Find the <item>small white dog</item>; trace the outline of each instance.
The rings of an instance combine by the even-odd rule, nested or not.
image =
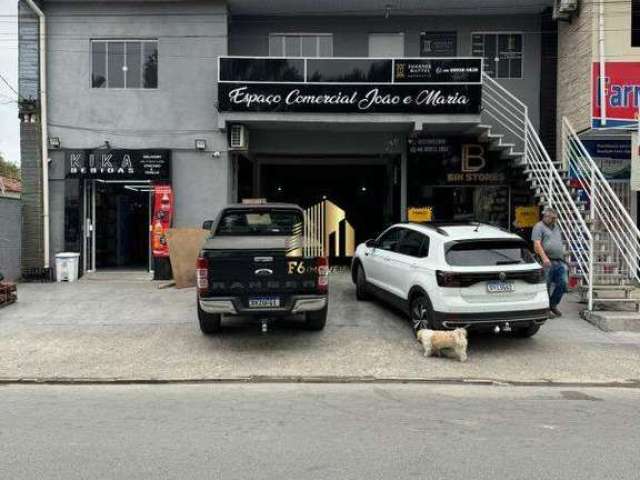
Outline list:
[[[438,331],[427,329],[421,329],[417,331],[417,340],[423,344],[425,357],[434,356],[441,356],[457,359],[461,362],[467,361],[467,330],[462,328],[458,328],[452,331]]]

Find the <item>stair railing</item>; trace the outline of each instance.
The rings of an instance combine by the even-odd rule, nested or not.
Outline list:
[[[576,133],[568,119],[564,118],[562,128],[563,161],[576,187],[584,191],[589,203],[589,217],[594,232],[602,231],[608,236],[609,244],[613,249],[609,253],[613,255],[613,261],[603,263],[608,264],[615,264],[619,272],[597,272],[598,277],[605,277],[609,275],[619,275],[629,280],[640,281],[638,270],[638,254],[640,250],[640,231],[625,207],[620,200]]]
[[[529,118],[527,106],[494,79],[483,73],[482,114],[490,117],[490,125],[516,146],[511,153],[522,155],[522,164],[541,204],[554,209],[558,216],[558,225],[568,246],[572,262],[571,275],[581,278],[587,286],[588,311],[593,309],[593,237],[586,221],[566,183],[566,179],[560,172],[557,164],[552,161]]]

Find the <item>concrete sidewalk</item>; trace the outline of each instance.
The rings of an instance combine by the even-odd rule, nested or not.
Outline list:
[[[469,362],[463,364],[444,359],[423,357],[421,347],[414,339],[409,324],[401,315],[377,302],[356,302],[354,289],[346,273],[332,274],[330,316],[326,329],[321,332],[308,332],[292,321],[275,327],[266,335],[261,334],[257,325],[243,320],[227,321],[222,335],[210,337],[202,336],[197,326],[194,290],[157,289],[155,282],[120,279],[106,281],[84,280],[74,284],[20,284],[18,303],[0,311],[0,379],[77,379],[164,380],[240,379],[257,377],[419,379],[484,379],[519,382],[627,382],[640,380],[640,333],[604,333],[578,317],[579,306],[569,298],[562,306],[565,316],[548,322],[534,338],[522,340],[505,336],[481,335],[470,337]]]

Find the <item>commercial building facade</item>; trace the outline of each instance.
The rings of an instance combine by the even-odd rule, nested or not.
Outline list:
[[[583,2],[578,15],[572,15],[569,22],[560,22],[558,33],[559,56],[558,61],[558,120],[557,125],[558,139],[562,138],[562,117],[566,117],[575,128],[588,151],[605,175],[626,208],[637,222],[638,186],[632,187],[630,180],[632,167],[632,140],[638,130],[638,114],[640,107],[640,2],[636,0],[625,2],[604,0],[600,2]],[[563,148],[558,140],[558,149]]]
[[[355,243],[365,240],[393,221],[409,219],[481,220],[508,228],[517,228],[516,210],[537,205],[517,164],[518,140],[490,132],[492,119],[487,113],[487,81],[497,93],[501,87],[521,101],[530,120],[549,149],[555,145],[555,109],[555,33],[549,5],[515,6],[504,0],[484,9],[483,2],[463,2],[444,9],[436,2],[410,2],[381,8],[372,2],[349,1],[328,11],[322,2],[255,1],[251,0],[106,2],[49,0],[38,3],[47,21],[46,46],[48,126],[48,195],[43,195],[36,137],[27,134],[38,127],[40,109],[38,83],[30,81],[37,70],[37,16],[21,1],[21,72],[26,72],[20,86],[35,102],[23,105],[23,165],[32,171],[24,186],[48,203],[49,259],[61,251],[80,251],[84,270],[119,267],[157,268],[164,246],[158,243],[170,220],[175,227],[197,227],[227,203],[253,197],[301,203],[312,221],[322,223],[324,252],[337,259],[349,257]],[[25,231],[44,239],[46,226],[39,223],[43,206],[34,200],[31,218],[25,215]],[[38,263],[47,242],[24,243],[24,261]]]

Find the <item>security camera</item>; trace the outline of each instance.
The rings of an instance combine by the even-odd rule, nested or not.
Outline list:
[[[215,158],[219,158],[221,154],[220,151],[215,151],[212,153],[212,157]]]

